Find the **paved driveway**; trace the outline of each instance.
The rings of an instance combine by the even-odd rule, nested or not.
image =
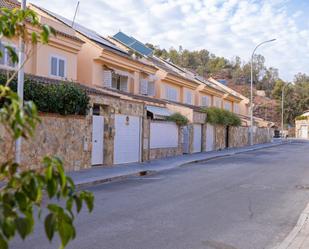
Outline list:
[[[195,164],[151,176],[141,177],[133,177],[126,180],[105,184],[90,189],[96,194],[95,211],[90,215],[84,213],[77,219],[77,238],[67,247],[74,249],[206,249],[254,249],[271,248],[288,234],[295,224],[301,212],[305,207],[309,200],[309,143],[295,143],[237,155],[221,159],[217,159],[200,164]],[[42,234],[38,232],[24,242],[18,239],[10,245],[15,249],[41,249],[57,248],[58,240],[54,241],[53,245],[49,245]]]

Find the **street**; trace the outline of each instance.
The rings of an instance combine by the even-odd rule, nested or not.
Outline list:
[[[93,213],[82,212],[76,220],[77,236],[75,240],[71,242],[67,248],[77,249],[253,249],[272,248],[283,240],[295,225],[301,213],[309,201],[309,143],[296,142],[294,143],[255,151],[193,164],[156,174],[140,177],[133,177],[88,188],[95,193],[95,208]],[[55,237],[52,245],[48,242],[40,224],[36,228],[35,233],[24,241],[18,237],[9,245],[14,249],[41,249],[58,248],[60,242]]]

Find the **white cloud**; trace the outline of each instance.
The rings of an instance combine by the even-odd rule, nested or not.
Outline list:
[[[288,14],[288,5],[292,2],[285,0],[189,0],[81,0],[77,18],[77,22],[89,27],[106,36],[111,35],[121,30],[144,42],[149,42],[166,48],[182,46],[191,49],[198,49],[205,48],[215,54],[229,58],[238,55],[247,60],[256,44],[266,39],[277,38],[277,42],[260,47],[257,52],[265,56],[267,65],[279,68],[281,77],[287,80],[292,80],[294,74],[300,71],[309,73],[309,32],[300,25],[298,19],[304,11],[300,9]],[[50,1],[32,0],[32,2],[67,17],[73,17],[77,0],[56,0]]]

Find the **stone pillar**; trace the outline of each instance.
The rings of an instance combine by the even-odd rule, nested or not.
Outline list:
[[[142,162],[150,160],[150,122],[151,120],[146,117],[143,117],[143,121],[142,130],[143,128],[142,135]]]
[[[183,137],[183,126],[178,126],[178,150],[177,154],[180,155],[184,154],[183,153],[184,138]]]
[[[104,164],[107,165],[113,165],[114,158],[114,146],[115,126],[115,115],[112,107],[109,107],[109,111],[108,115],[104,116]]]

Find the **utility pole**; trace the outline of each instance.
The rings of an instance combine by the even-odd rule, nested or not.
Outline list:
[[[257,48],[266,43],[275,41],[277,39],[273,39],[269,40],[259,43],[254,49],[251,56],[251,74],[250,91],[250,132],[250,145],[253,145],[253,125],[254,127],[253,120],[253,61],[255,52],[257,49]]]
[[[17,91],[20,101],[20,106],[22,109],[23,105],[24,85],[24,66],[23,68],[24,58],[25,44],[23,38],[19,36],[18,56],[19,60],[18,61],[18,70],[19,68],[18,75],[18,82]],[[22,138],[20,137],[16,140],[15,147],[15,159],[16,163],[21,163],[21,154]],[[22,0],[21,3],[21,10],[25,10],[26,8],[26,0]]]

